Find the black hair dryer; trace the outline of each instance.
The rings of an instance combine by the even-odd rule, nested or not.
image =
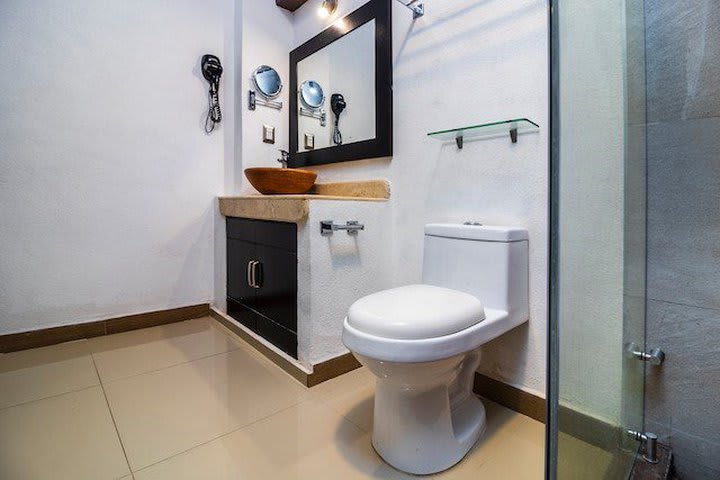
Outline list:
[[[333,141],[335,145],[339,145],[343,143],[342,135],[339,129],[339,122],[340,114],[343,112],[347,105],[343,95],[338,93],[331,94],[331,108],[333,113],[335,117],[334,129],[333,134]]]
[[[203,76],[209,83],[209,92],[208,99],[209,103],[208,112],[206,119],[205,128],[206,133],[211,133],[214,129],[216,124],[221,122],[222,117],[219,102],[219,85],[221,76],[224,71],[219,58],[215,55],[205,54],[201,60],[201,69]]]

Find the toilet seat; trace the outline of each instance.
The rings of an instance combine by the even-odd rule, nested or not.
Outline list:
[[[483,304],[476,297],[464,292],[431,285],[410,285],[378,292],[359,299],[349,308],[346,322],[352,327],[367,334],[386,338],[414,340],[440,337],[456,333],[483,321],[485,317]]]
[[[505,311],[490,309],[485,309],[485,319],[478,323],[458,332],[443,336],[423,339],[400,339],[384,337],[364,332],[352,326],[345,317],[342,341],[349,350],[355,353],[382,361],[405,363],[415,363],[432,361],[447,358],[473,350],[528,320],[519,315],[511,315]]]

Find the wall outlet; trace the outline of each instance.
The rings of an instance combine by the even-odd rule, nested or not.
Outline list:
[[[304,134],[304,147],[306,150],[310,150],[314,149],[314,135],[312,134],[306,134],[308,133]]]
[[[275,127],[274,127],[267,125],[263,125],[263,141],[264,143],[273,144],[275,143]]]

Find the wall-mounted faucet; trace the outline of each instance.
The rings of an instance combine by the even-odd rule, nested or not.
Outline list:
[[[281,158],[278,158],[277,161],[282,164],[282,168],[288,168],[289,156],[289,152],[283,149],[279,150],[281,154]]]

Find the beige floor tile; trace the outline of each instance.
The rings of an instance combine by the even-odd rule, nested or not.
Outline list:
[[[363,367],[321,384],[310,389],[311,397],[324,402],[335,411],[355,424],[364,431],[368,432],[372,431],[373,420],[374,400],[375,378],[368,370]]]
[[[64,393],[83,389],[100,383],[99,382],[86,340],[0,355],[0,409]]]
[[[559,459],[558,466],[558,478],[568,480],[578,478],[586,480],[602,480],[610,478],[621,478],[622,474],[613,476],[613,469],[617,467],[616,459],[612,453],[561,432],[558,438]]]
[[[99,374],[103,382],[107,382],[180,364],[208,356],[233,350],[240,347],[215,326],[215,321],[208,317],[90,339],[89,345],[96,363]]]
[[[482,401],[486,408],[486,414],[488,421],[488,431],[492,433],[496,431],[513,436],[517,436],[533,443],[537,446],[544,448],[545,438],[545,424],[529,417],[516,412],[489,400],[483,398]]]
[[[119,478],[128,474],[129,470],[106,403],[101,387],[91,387],[87,389],[48,398],[1,410],[0,415],[0,478],[16,480],[25,479],[50,479],[57,480],[106,479]]]
[[[310,400],[249,426],[136,473],[136,480],[187,479],[203,478],[208,480],[231,479],[306,479],[310,480],[335,479],[349,480],[371,478],[393,479],[398,478],[415,478],[397,471],[382,462],[370,445],[368,434],[325,407],[321,402]]]
[[[298,403],[307,397],[306,389],[284,375],[273,366],[267,366],[242,348],[230,352],[105,384],[106,393],[132,468],[136,470],[181,452]]]

